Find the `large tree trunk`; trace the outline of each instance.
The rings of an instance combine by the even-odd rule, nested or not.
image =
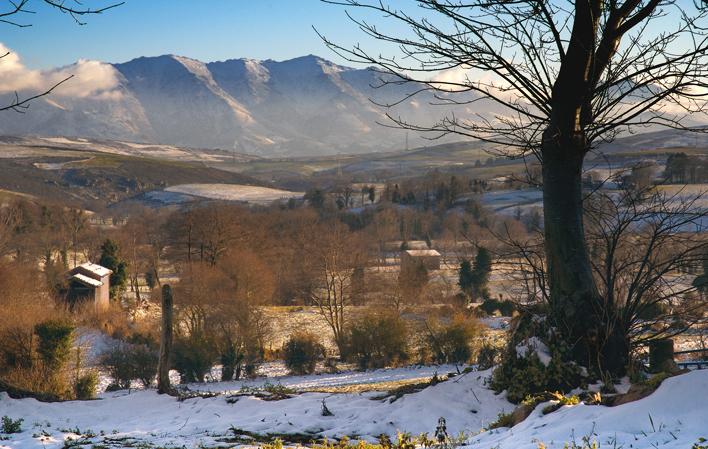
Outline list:
[[[583,219],[582,165],[585,152],[585,143],[582,136],[570,137],[559,136],[556,132],[554,137],[543,140],[543,183],[544,225],[548,280],[550,291],[550,317],[571,346],[575,359],[590,366],[596,365],[596,343],[597,313],[595,305],[599,296],[594,282],[590,260],[585,241]]]

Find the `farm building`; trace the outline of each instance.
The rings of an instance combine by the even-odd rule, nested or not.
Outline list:
[[[440,268],[441,255],[438,251],[431,249],[421,249],[419,250],[406,250],[401,253],[401,270],[404,271],[418,264],[422,264],[427,270],[439,270]]]
[[[79,303],[88,302],[92,301],[98,311],[108,309],[110,296],[110,280],[111,270],[100,265],[88,262],[77,266],[67,273],[68,283],[68,290],[67,299],[72,306]]]

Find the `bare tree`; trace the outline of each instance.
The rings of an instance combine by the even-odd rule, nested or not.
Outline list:
[[[591,0],[560,1],[532,0],[419,0],[410,9],[399,9],[382,0],[324,0],[324,2],[380,14],[382,22],[402,25],[408,32],[359,19],[349,12],[349,16],[364,34],[398,49],[402,57],[387,57],[367,52],[362,46],[344,47],[322,37],[331,49],[351,61],[374,65],[381,74],[381,85],[412,85],[411,91],[402,101],[423,93],[431,96],[433,103],[453,107],[477,104],[493,112],[464,116],[452,112],[435,123],[412,123],[390,113],[391,126],[432,133],[432,138],[451,134],[480,139],[505,155],[537,158],[542,164],[544,209],[545,252],[552,320],[563,330],[577,360],[593,359],[594,334],[605,325],[602,303],[585,240],[581,175],[584,158],[601,142],[611,140],[619,133],[641,127],[656,126],[689,130],[685,120],[691,114],[704,112],[708,70],[708,14],[702,3],[673,0]],[[609,360],[611,365],[626,357],[625,349],[606,346],[599,363]],[[468,74],[457,80],[432,76],[450,70],[464,70]]]
[[[336,221],[329,226],[322,226],[319,233],[320,238],[313,242],[315,257],[314,268],[317,274],[316,287],[309,292],[309,300],[315,305],[333,333],[334,340],[341,354],[344,354],[344,349],[347,312],[351,305],[352,297],[352,277],[356,268],[364,265],[365,252],[359,244],[359,239],[346,229],[346,225]]]
[[[605,345],[622,348],[626,358],[615,360],[621,366],[612,366],[607,359],[602,365],[603,369],[613,372],[627,365],[630,352],[650,341],[670,337],[686,331],[690,327],[705,324],[705,302],[693,299],[697,289],[694,273],[685,267],[700,265],[705,259],[708,242],[705,233],[708,222],[708,212],[697,204],[702,194],[688,194],[680,190],[670,194],[651,186],[641,190],[631,188],[610,192],[598,191],[585,201],[586,240],[588,244],[594,279],[598,288],[599,300],[593,313],[604,316],[601,321],[605,327],[597,329],[592,342],[595,346],[592,354],[603,354]],[[502,255],[510,267],[516,285],[522,287],[516,294],[520,307],[551,302],[542,233],[536,231],[523,238],[502,233],[498,236],[508,245]]]

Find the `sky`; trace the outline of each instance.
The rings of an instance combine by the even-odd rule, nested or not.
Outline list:
[[[15,16],[16,21],[33,25],[26,28],[18,28],[8,24],[0,24],[0,42],[20,55],[24,64],[31,69],[46,69],[70,64],[80,59],[89,59],[107,62],[124,62],[136,57],[175,54],[191,57],[205,62],[243,57],[281,60],[309,54],[315,54],[339,63],[345,62],[324,46],[312,27],[314,26],[328,37],[348,45],[362,41],[363,35],[346,17],[344,7],[325,4],[318,0],[126,0],[126,4],[99,15],[87,17],[85,25],[77,25],[71,17],[46,6],[39,0],[30,0],[30,7],[36,13]],[[110,4],[110,0],[84,0],[84,6],[97,7]]]

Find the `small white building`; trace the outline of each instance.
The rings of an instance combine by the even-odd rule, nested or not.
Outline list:
[[[428,270],[439,270],[441,262],[441,255],[438,251],[431,249],[421,249],[419,250],[406,250],[401,253],[401,270],[403,271],[416,265],[421,264]]]
[[[68,272],[67,276],[69,284],[67,299],[72,306],[85,302],[92,301],[97,311],[102,311],[108,309],[110,298],[110,280],[111,270],[100,265],[88,262],[77,266]]]

